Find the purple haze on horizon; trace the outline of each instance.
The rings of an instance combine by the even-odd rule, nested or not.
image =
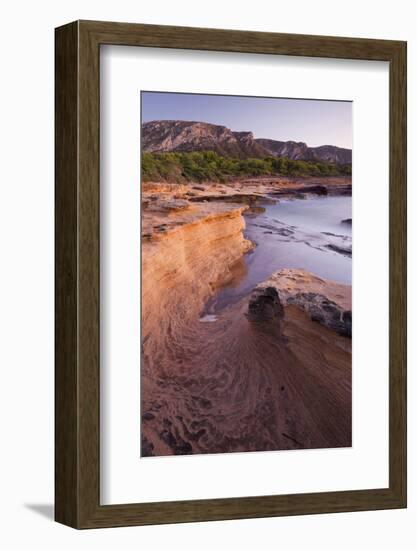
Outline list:
[[[156,92],[141,92],[142,102],[142,123],[154,120],[182,120],[206,122],[225,126],[234,131],[253,131],[255,138],[266,138],[281,141],[301,141],[312,147],[323,145],[332,145],[352,149],[352,101],[268,98],[216,95]]]

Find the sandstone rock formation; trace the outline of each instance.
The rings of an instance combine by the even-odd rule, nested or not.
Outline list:
[[[243,237],[245,222],[242,214],[250,207],[255,213],[264,193],[272,189],[270,180],[263,182],[190,186],[150,183],[142,191],[142,282],[141,443],[141,456],[149,456],[307,448],[342,447],[351,446],[351,341],[346,335],[351,307],[350,287],[327,281],[302,270],[279,270],[253,291],[214,315],[207,315],[206,304],[220,286],[231,280],[235,269],[253,245]],[[289,189],[300,184],[280,181],[273,185]]]
[[[284,309],[282,304],[295,306],[304,311],[312,321],[317,322],[343,336],[352,337],[352,312],[348,305],[350,298],[350,287],[324,280],[302,270],[280,270],[272,274],[268,280],[260,284],[253,290],[250,298],[247,317],[254,322],[274,322],[278,327],[278,321],[284,317]]]
[[[257,287],[274,287],[278,291],[281,302],[286,305],[290,299],[298,294],[305,293],[311,293],[325,296],[327,300],[334,302],[342,311],[350,311],[352,307],[351,286],[338,283],[323,279],[303,269],[287,269],[278,270],[274,273],[265,281]]]

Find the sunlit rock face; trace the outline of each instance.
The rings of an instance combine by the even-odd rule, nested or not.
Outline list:
[[[294,160],[311,160],[324,161],[339,164],[350,164],[352,160],[352,150],[330,145],[324,145],[317,147],[309,147],[305,142],[285,141],[280,141],[269,139],[255,138],[251,131],[236,132],[224,126],[195,121],[167,120],[156,120],[142,124],[142,150],[146,152],[167,152],[214,151],[221,155],[242,158],[254,157],[263,158],[270,156],[279,157],[284,157]]]

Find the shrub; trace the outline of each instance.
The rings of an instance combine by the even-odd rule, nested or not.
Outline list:
[[[143,181],[164,181],[174,183],[179,183],[191,181],[214,181],[225,182],[234,177],[249,177],[266,175],[322,176],[351,175],[351,165],[338,165],[326,162],[295,160],[284,158],[273,158],[275,157],[241,159],[222,156],[212,151],[193,151],[195,152],[142,153],[142,163],[141,168]]]

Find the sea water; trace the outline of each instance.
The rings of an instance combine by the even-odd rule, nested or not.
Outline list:
[[[250,292],[256,285],[270,277],[273,272],[285,268],[304,269],[320,277],[345,284],[352,284],[352,260],[351,256],[352,238],[352,226],[342,220],[352,219],[352,199],[349,195],[338,197],[316,197],[301,199],[281,200],[275,204],[264,205],[265,211],[255,216],[245,215],[246,223],[245,237],[257,246],[240,260],[240,264],[236,270],[237,275],[224,287],[218,291],[207,306],[206,312],[212,313],[239,299]]]

